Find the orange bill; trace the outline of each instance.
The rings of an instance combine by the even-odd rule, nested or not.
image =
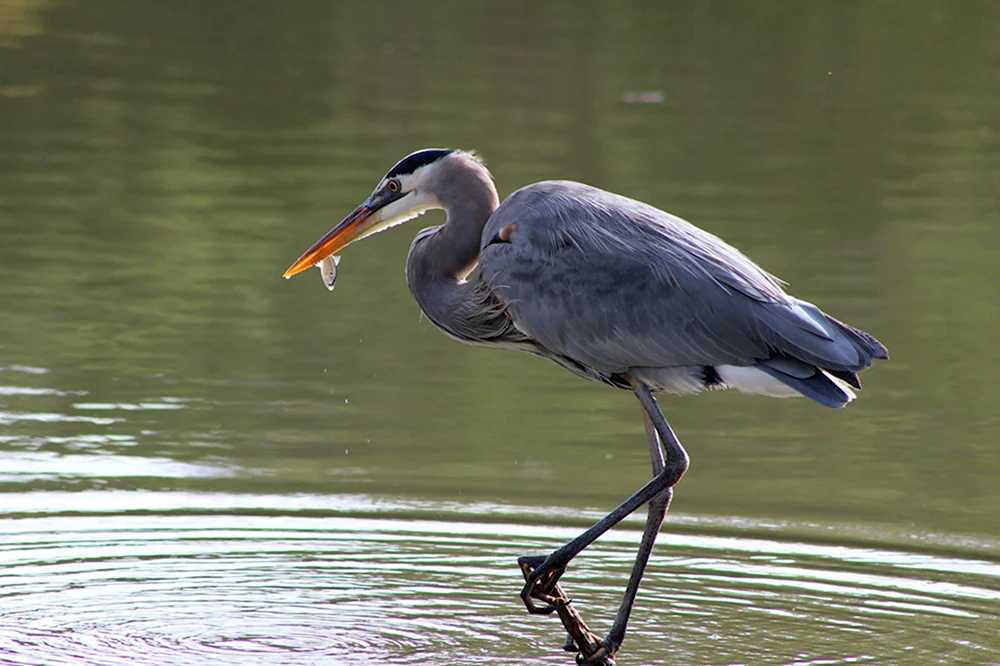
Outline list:
[[[350,214],[332,230],[303,253],[285,272],[283,276],[287,279],[313,266],[327,257],[336,253],[364,234],[371,224],[365,222],[376,222],[370,219],[375,211],[365,205],[361,205]]]

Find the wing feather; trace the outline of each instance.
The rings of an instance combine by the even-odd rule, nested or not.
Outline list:
[[[777,356],[788,356],[811,365],[839,371],[861,370],[885,350],[872,338],[828,317],[814,306],[786,295],[779,281],[720,239],[676,217],[645,204],[577,183],[549,180],[516,191],[497,209],[484,229],[480,260],[482,278],[506,307],[516,327],[548,349],[606,373],[622,372],[628,368],[726,364],[744,366]],[[498,230],[514,222],[518,226],[506,242],[498,242]],[[796,364],[778,362],[777,368],[799,372]],[[856,343],[871,341],[879,348]]]

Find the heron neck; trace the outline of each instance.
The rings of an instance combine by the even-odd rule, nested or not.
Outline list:
[[[428,253],[436,259],[437,268],[436,273],[439,278],[459,280],[463,279],[477,263],[480,251],[482,231],[489,218],[497,207],[495,201],[467,199],[447,209],[447,222],[438,232],[428,239]]]
[[[433,323],[446,332],[461,339],[473,337],[473,331],[483,314],[477,293],[478,281],[465,282],[465,278],[478,262],[483,227],[498,206],[498,197],[488,174],[486,178],[453,189],[463,195],[452,198],[438,194],[447,215],[447,222],[439,227],[422,231],[413,242],[407,261],[407,280],[409,288],[423,311]]]
[[[438,199],[447,216],[446,223],[432,232],[418,235],[412,248],[408,263],[413,262],[416,274],[411,276],[424,280],[431,279],[447,282],[461,281],[475,265],[479,255],[482,231],[487,221],[499,205],[499,198],[489,173],[477,163],[477,169],[468,169],[450,174],[441,184],[437,193]]]

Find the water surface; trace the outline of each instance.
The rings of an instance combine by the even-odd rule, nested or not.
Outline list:
[[[1000,261],[1000,15],[992,3],[875,3],[752,4],[567,3],[478,5],[474,11],[445,3],[173,3],[0,1],[0,628],[0,652],[9,663],[382,664],[569,663],[555,619],[527,616],[519,605],[517,555],[551,550],[617,504],[649,476],[642,425],[634,398],[578,379],[536,358],[457,346],[421,319],[401,273],[414,226],[378,236],[345,252],[336,292],[329,294],[314,274],[285,283],[279,275],[298,254],[354,207],[395,159],[426,145],[476,148],[486,156],[502,195],[544,177],[577,179],[654,203],[721,235],[791,284],[792,292],[883,339],[894,359],[867,373],[861,398],[845,410],[731,394],[662,399],[663,409],[693,456],[646,577],[621,663],[1000,663],[1000,439],[998,353]],[[642,522],[629,521],[574,562],[565,583],[593,627],[605,630],[624,583]]]

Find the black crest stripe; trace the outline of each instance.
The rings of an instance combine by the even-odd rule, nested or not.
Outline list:
[[[453,151],[449,149],[426,149],[414,153],[404,158],[399,162],[387,173],[386,178],[389,178],[400,175],[413,173],[418,168],[434,162]]]

